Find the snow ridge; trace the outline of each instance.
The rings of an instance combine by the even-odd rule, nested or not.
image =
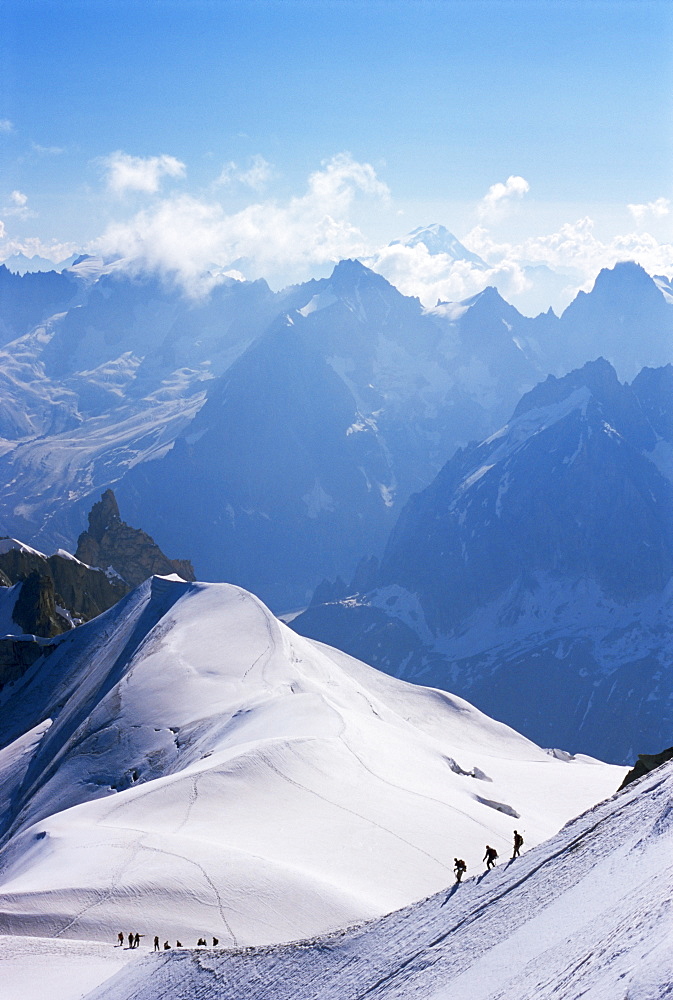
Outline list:
[[[530,846],[550,836],[570,817],[611,791],[620,781],[624,770],[586,758],[561,761],[453,695],[396,681],[338,651],[294,634],[249,593],[227,584],[191,584],[155,576],[100,617],[54,641],[55,648],[24,675],[0,706],[0,730],[16,740],[0,751],[0,774],[8,803],[0,857],[0,908],[6,933],[111,940],[122,926],[189,942],[210,933],[228,945],[256,945],[314,934],[382,914],[448,884],[456,851],[475,867],[488,840],[504,855],[510,846],[515,813]]]

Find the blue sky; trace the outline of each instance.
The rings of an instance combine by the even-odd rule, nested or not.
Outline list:
[[[327,2],[244,0],[156,0],[4,0],[0,65],[0,141],[5,238],[86,242],[148,204],[136,189],[111,198],[106,158],[117,150],[137,159],[169,155],[185,165],[182,173],[165,174],[155,197],[181,193],[218,203],[226,214],[241,211],[251,199],[290,199],[305,193],[308,176],[333,156],[349,152],[354,162],[370,164],[391,193],[386,200],[358,188],[349,208],[349,220],[374,240],[387,240],[421,224],[439,220],[463,236],[478,223],[474,209],[493,184],[522,176],[530,188],[506,219],[490,220],[493,238],[523,239],[590,215],[602,240],[627,229],[632,219],[626,204],[645,205],[641,218],[661,241],[672,218],[663,203],[672,199],[673,129],[673,6],[666,0],[533,0],[441,0],[334,0]],[[238,179],[264,161],[265,179],[254,187]],[[215,186],[228,164],[230,180]]]

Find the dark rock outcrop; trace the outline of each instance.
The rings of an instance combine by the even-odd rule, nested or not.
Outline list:
[[[639,778],[665,763],[673,758],[673,746],[656,754],[639,754],[638,759],[634,766],[626,775],[619,789],[620,790]]]
[[[19,611],[22,621],[13,614],[14,620],[21,626],[23,621],[32,621],[38,627],[26,629],[29,633],[44,636],[51,636],[59,634],[71,625],[68,619],[57,613],[59,619],[52,621],[49,613],[45,619],[39,606],[51,600],[55,607],[66,609],[69,617],[76,623],[89,620],[111,607],[128,591],[129,587],[120,580],[110,579],[100,569],[93,569],[62,551],[49,557],[18,542],[11,542],[11,547],[0,553],[0,585],[8,587],[26,581],[35,574],[44,581],[40,586],[22,587],[20,592],[21,604]]]
[[[72,626],[70,622],[57,611],[53,580],[50,576],[41,574],[36,570],[29,574],[22,584],[12,614],[13,619],[25,634],[40,636],[54,636],[69,630]]]
[[[89,514],[89,531],[81,534],[77,558],[62,550],[48,557],[15,539],[0,539],[0,581],[1,588],[19,584],[11,617],[22,632],[44,638],[54,637],[106,611],[132,589],[151,576],[177,573],[187,580],[195,580],[191,563],[183,560],[168,560],[146,532],[130,527],[121,520],[114,494],[109,489]]]
[[[76,558],[90,566],[102,568],[111,577],[110,570],[114,571],[129,588],[137,586],[153,575],[168,575],[176,573],[188,582],[196,579],[190,560],[168,559],[151,537],[141,529],[134,528],[122,521],[113,491],[109,489],[103,493],[100,501],[95,504],[89,515],[89,528],[79,536]]]

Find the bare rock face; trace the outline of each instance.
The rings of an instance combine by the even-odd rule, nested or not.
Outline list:
[[[13,619],[25,634],[40,636],[54,636],[69,630],[72,626],[68,620],[56,610],[56,605],[53,578],[36,570],[29,574],[22,584],[12,615]]]
[[[113,491],[108,488],[89,513],[89,528],[79,536],[76,558],[89,565],[101,568],[111,576],[117,574],[129,588],[137,586],[153,575],[168,575],[176,573],[188,582],[196,579],[190,560],[169,560],[151,537],[141,529],[134,528],[122,521]]]
[[[165,575],[177,573],[187,580],[196,579],[189,561],[167,559],[150,536],[141,530],[129,527],[121,519],[114,495],[109,489],[89,514],[89,530],[81,535],[76,558],[61,549],[49,557],[15,539],[0,539],[0,587],[11,587],[20,583],[11,616],[21,633],[43,639],[54,637],[105,612],[133,588],[154,574]],[[16,647],[10,643],[0,657],[0,681],[21,673],[26,669],[27,646]]]
[[[74,624],[92,619],[114,605],[130,588],[118,578],[111,579],[99,569],[92,569],[62,551],[48,557],[16,541],[13,546],[0,554],[0,586],[9,587],[18,583],[23,583],[13,615],[14,620],[29,633],[46,637],[56,636]],[[35,574],[42,582],[39,587],[28,580]],[[58,608],[67,610],[67,618],[58,612]],[[52,615],[51,602],[54,606],[56,618]]]

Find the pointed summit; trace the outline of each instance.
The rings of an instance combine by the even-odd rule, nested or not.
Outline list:
[[[560,378],[550,375],[522,397],[513,414],[513,420],[529,411],[554,405],[569,397],[580,388],[587,388],[597,399],[606,400],[630,395],[627,390],[622,386],[612,365],[602,357],[600,357]]]
[[[114,493],[111,489],[107,489],[102,495],[100,500],[93,507],[88,516],[88,534],[99,544],[106,532],[118,528],[122,523],[118,506]]]
[[[429,254],[434,255],[444,254],[456,261],[460,260],[469,262],[480,269],[487,269],[488,265],[477,255],[470,251],[443,225],[436,223],[425,227],[419,227],[401,239],[392,241],[389,246],[401,245],[411,247],[421,244],[425,246]]]
[[[357,259],[343,259],[336,264],[328,281],[331,288],[337,291],[345,288],[349,289],[364,283],[372,287],[387,288],[393,288],[386,278],[372,270]]]
[[[643,367],[659,367],[670,362],[673,348],[673,308],[655,282],[640,265],[632,261],[626,261],[600,271],[590,292],[580,292],[562,314],[557,342],[563,346],[564,361],[574,367],[591,357],[604,356],[615,366],[619,378],[628,381],[633,379]]]
[[[192,565],[188,560],[169,560],[150,536],[141,529],[133,528],[121,520],[118,505],[113,491],[108,488],[89,513],[89,528],[79,536],[76,558],[90,566],[99,567],[114,576],[115,574],[131,586],[137,586],[152,575],[170,575],[176,573],[186,580],[193,581],[195,577]]]

